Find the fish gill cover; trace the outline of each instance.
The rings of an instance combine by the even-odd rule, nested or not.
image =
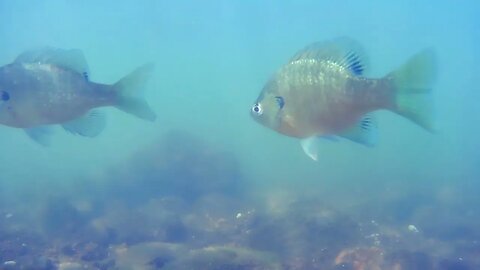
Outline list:
[[[45,147],[28,138],[20,128],[0,126],[0,269],[100,269],[104,270],[155,269],[325,269],[381,270],[480,269],[480,220],[478,192],[480,188],[479,119],[477,75],[479,70],[477,1],[469,1],[453,6],[449,1],[425,2],[342,1],[333,3],[313,1],[121,1],[115,2],[50,0],[0,2],[1,67],[10,65],[22,53],[41,48],[75,49],[74,58],[43,56],[36,61],[21,60],[22,76],[13,78],[10,73],[0,73],[0,109],[25,92],[23,106],[44,102],[33,97],[33,89],[52,94],[51,81],[23,91],[15,91],[19,84],[31,83],[33,70],[49,77],[67,73],[79,86],[98,82],[105,90],[138,67],[154,63],[155,69],[147,68],[136,85],[124,80],[121,86],[139,85],[144,89],[121,87],[130,99],[102,99],[101,108],[87,114],[88,101],[75,112],[85,112],[83,120],[67,124],[68,129],[82,132],[64,132],[60,126],[38,129],[28,135],[49,136],[50,146]],[[431,134],[404,118],[383,110],[373,112],[352,127],[379,133],[376,146],[368,148],[330,133],[312,145],[318,146],[317,163],[306,156],[298,141],[256,124],[252,116],[252,104],[277,71],[298,51],[315,42],[324,42],[347,36],[364,48],[346,53],[346,62],[334,61],[329,64],[341,71],[346,66],[358,78],[383,78],[399,68],[420,50],[434,46],[437,74],[430,93],[435,129]],[[289,111],[292,97],[274,94],[271,103],[279,111]],[[89,87],[72,87],[63,75],[59,81],[70,87],[55,94],[77,94]],[[423,78],[421,72],[406,72],[395,83],[403,90],[408,76]],[[47,119],[28,106],[19,112],[41,122]],[[423,102],[415,93],[402,92],[402,104],[411,109],[411,97]],[[57,117],[69,116],[79,100],[53,114]],[[155,122],[143,121],[105,105],[117,106]],[[79,50],[88,63],[88,69],[79,54]],[[295,78],[310,78],[303,73]],[[307,59],[301,63],[316,63]]]

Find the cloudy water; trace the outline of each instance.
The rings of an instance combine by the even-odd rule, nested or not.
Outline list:
[[[0,125],[0,269],[351,269],[355,270],[480,269],[480,217],[478,193],[480,189],[480,116],[478,77],[480,59],[477,2],[423,1],[215,1],[14,1],[2,0],[0,4],[0,66],[8,65],[25,51],[46,47],[81,50],[88,62],[90,82],[113,84],[147,62],[156,65],[145,84],[144,98],[157,116],[155,122],[145,121],[113,107],[100,108],[106,114],[106,126],[99,135],[91,138],[66,132],[59,124],[49,128],[50,144],[45,147],[29,137],[23,129]],[[270,77],[299,50],[314,42],[332,40],[338,37],[348,37],[361,44],[365,52],[365,77],[380,78],[400,67],[413,55],[427,48],[433,48],[436,56],[436,76],[431,93],[434,109],[435,132],[431,133],[395,113],[383,110],[373,113],[378,122],[378,145],[367,147],[344,139],[319,141],[318,162],[305,155],[298,139],[285,136],[257,123],[251,116],[251,108]]]

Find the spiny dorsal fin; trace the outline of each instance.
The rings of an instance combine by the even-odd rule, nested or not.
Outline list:
[[[333,61],[343,66],[349,70],[355,75],[360,75],[364,74],[367,58],[363,48],[359,43],[349,38],[343,37],[329,41],[313,43],[296,53],[289,61],[291,63],[301,60],[307,59]]]
[[[89,68],[86,60],[84,55],[82,51],[78,49],[70,49],[68,50],[51,47],[40,47],[42,48],[33,49],[25,52],[21,54],[15,59],[14,63],[39,63],[50,64],[75,71],[81,74],[88,80]]]

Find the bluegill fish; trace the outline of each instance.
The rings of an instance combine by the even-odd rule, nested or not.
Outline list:
[[[0,67],[0,124],[12,127],[24,129],[31,138],[42,144],[48,144],[49,125],[60,124],[66,130],[72,133],[90,137],[96,136],[104,129],[106,121],[104,113],[94,108],[112,106],[143,119],[152,121],[156,118],[155,114],[141,96],[141,91],[153,68],[153,64],[146,64],[112,85],[91,82],[88,77],[88,67],[83,53],[79,50],[66,50],[47,47],[25,52],[18,56],[13,63]]]
[[[318,156],[316,142],[319,137],[331,138],[338,136],[372,147],[375,143],[377,124],[370,112],[383,109],[389,110],[409,119],[427,130],[432,131],[430,112],[431,106],[429,96],[435,76],[435,54],[430,48],[415,55],[404,65],[380,79],[362,77],[365,67],[363,50],[357,42],[347,38],[340,38],[334,40],[312,44],[296,53],[290,61],[279,69],[266,84],[251,109],[251,114],[257,122],[284,135],[300,138],[303,149],[312,159],[317,160]]]

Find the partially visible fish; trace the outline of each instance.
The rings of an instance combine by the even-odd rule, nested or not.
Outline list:
[[[301,50],[268,81],[251,109],[251,114],[256,121],[267,127],[285,135],[302,139],[302,146],[306,154],[314,160],[318,159],[317,139],[320,137],[327,138],[343,137],[368,146],[375,145],[377,124],[370,112],[382,109],[390,110],[409,119],[427,130],[432,131],[430,112],[431,104],[428,98],[435,75],[435,56],[432,49],[425,50],[415,55],[402,67],[380,79],[367,78],[362,76],[365,68],[363,50],[357,42],[347,38],[340,38],[331,41],[315,43]]]
[[[112,106],[146,120],[155,121],[156,115],[141,96],[141,91],[153,69],[153,64],[147,64],[137,69],[113,85],[100,84],[89,81],[87,63],[82,52],[76,49],[66,50],[47,47],[26,52],[18,56],[13,63],[0,67],[0,124],[24,129],[31,138],[42,144],[48,144],[49,125],[60,124],[66,131],[84,136],[93,137],[101,133],[106,123],[104,113],[94,108]]]

